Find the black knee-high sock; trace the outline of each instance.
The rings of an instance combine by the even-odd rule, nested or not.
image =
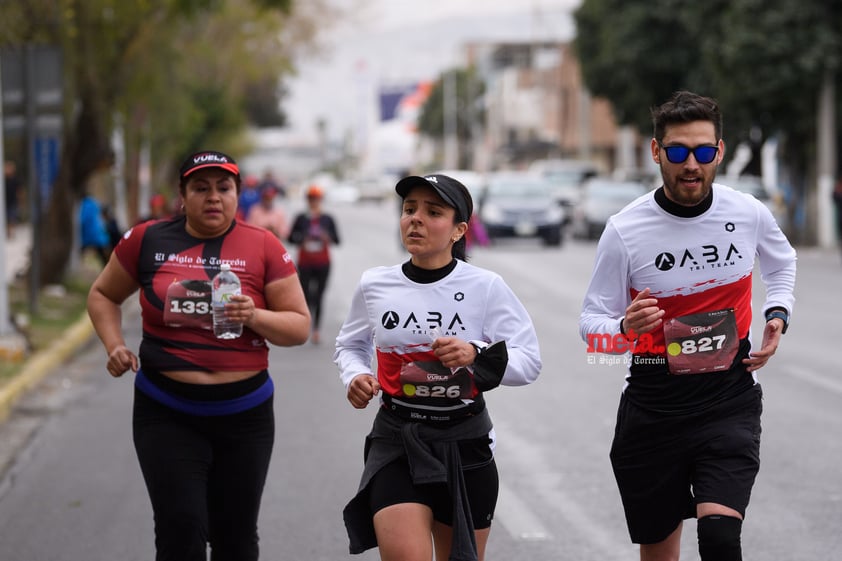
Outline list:
[[[721,515],[712,515],[699,518],[697,526],[698,543],[701,561],[742,561],[741,548],[741,532],[742,520],[734,517]]]

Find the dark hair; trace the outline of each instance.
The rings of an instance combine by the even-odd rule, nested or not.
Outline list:
[[[703,96],[687,91],[677,91],[665,102],[661,105],[651,109],[651,113],[654,130],[654,138],[659,142],[663,139],[666,127],[671,124],[682,123],[687,123],[695,121],[707,121],[712,122],[715,128],[715,135],[718,142],[722,137],[722,116],[717,102],[712,98]]]
[[[467,243],[466,239],[467,233],[466,229],[466,234],[461,237],[458,241],[454,243],[451,249],[451,255],[455,258],[467,262]],[[453,224],[457,224],[462,221],[455,220]]]
[[[178,189],[181,196],[184,197],[186,194],[186,187],[189,177],[186,178],[182,177],[179,182],[179,186]],[[235,182],[236,186],[236,192],[239,197],[241,191],[242,178],[239,175],[230,174]]]
[[[455,208],[454,217],[454,225],[464,222],[468,224],[465,234],[456,242],[452,245],[451,254],[454,258],[467,262],[467,237],[473,212],[473,201],[469,190],[460,182],[454,182],[458,189],[459,193],[464,200],[467,208],[468,216],[461,216],[461,212]]]

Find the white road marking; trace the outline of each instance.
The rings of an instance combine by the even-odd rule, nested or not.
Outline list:
[[[530,507],[513,492],[511,488],[501,482],[499,488],[498,504],[496,517],[503,525],[511,536],[517,539],[538,541],[548,539],[552,536]]]

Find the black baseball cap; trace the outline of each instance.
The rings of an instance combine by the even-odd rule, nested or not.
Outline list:
[[[395,189],[398,195],[405,198],[412,188],[418,186],[428,186],[435,190],[448,205],[456,209],[458,218],[466,222],[471,218],[473,211],[473,202],[469,191],[463,184],[450,176],[438,174],[423,176],[407,176],[397,182]]]
[[[221,152],[213,151],[201,151],[193,154],[184,160],[180,168],[180,180],[184,181],[189,175],[198,170],[208,168],[220,168],[230,173],[239,179],[239,169],[235,160],[231,157]]]

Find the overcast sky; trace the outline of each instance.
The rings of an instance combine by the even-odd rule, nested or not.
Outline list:
[[[581,0],[332,0],[334,4],[350,9],[354,13],[321,37],[326,47],[322,54],[298,60],[299,75],[290,85],[290,96],[285,105],[293,129],[308,135],[314,134],[316,122],[321,118],[327,121],[329,135],[333,138],[342,137],[345,130],[359,126],[367,92],[376,91],[378,85],[398,84],[421,80],[434,80],[442,70],[461,64],[460,47],[469,41],[514,40],[569,40],[573,37],[572,12]]]
[[[362,8],[370,14],[379,13],[379,21],[373,17],[372,28],[384,30],[406,27],[412,24],[427,23],[454,17],[505,14],[513,12],[556,12],[560,10],[567,11],[581,2],[577,0],[433,0],[421,1],[411,0],[361,0],[366,5]],[[340,5],[348,2],[339,1]]]

